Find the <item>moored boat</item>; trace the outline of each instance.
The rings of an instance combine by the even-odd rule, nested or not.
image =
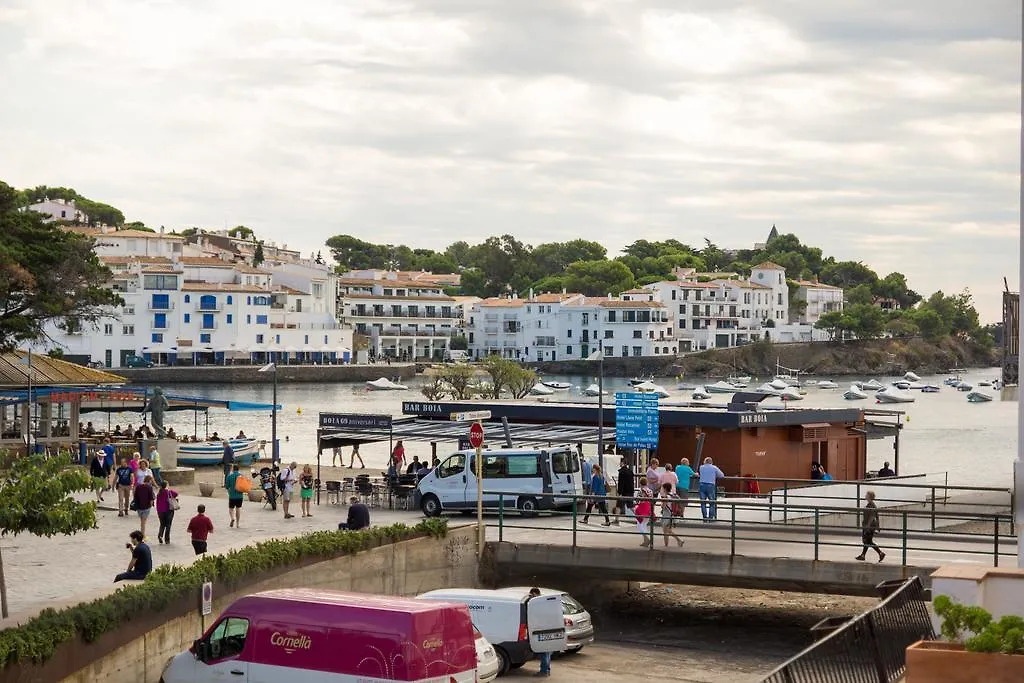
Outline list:
[[[904,379],[910,382],[920,382],[922,378],[913,372],[909,371],[904,374]]]
[[[596,397],[602,395],[607,395],[608,391],[603,391],[596,382],[588,386],[582,391],[583,395],[590,397]]]
[[[956,390],[963,392],[969,392],[973,391],[974,387],[966,382],[961,382],[956,385]]]
[[[789,387],[790,385],[787,381],[779,377],[776,377],[768,383],[769,386],[777,391],[781,391]]]
[[[535,384],[532,388],[530,392],[531,394],[541,396],[548,396],[554,394],[554,390],[549,388],[542,384]]]
[[[738,388],[728,382],[720,381],[713,384],[705,385],[706,391],[712,393],[735,393]]]
[[[823,389],[836,389],[840,386],[836,382],[829,380],[820,380],[817,385],[818,388]]]
[[[788,387],[780,392],[779,397],[784,401],[804,400],[804,396],[796,389],[792,387]]]
[[[366,386],[368,390],[381,391],[399,391],[408,390],[408,386],[398,383],[383,377],[379,378],[378,380],[366,381]]]
[[[691,396],[692,400],[707,400],[711,398],[710,394],[705,387],[701,386],[694,389]]]
[[[969,392],[966,397],[969,402],[976,403],[989,402],[993,400],[992,395],[978,390],[974,390]]]
[[[542,381],[541,384],[546,387],[552,390],[557,391],[565,391],[571,388],[571,384],[566,382],[552,381]]]
[[[634,377],[629,380],[629,384],[635,387],[641,384],[648,383],[653,383],[653,375],[647,376]]]
[[[644,382],[633,386],[635,390],[644,393],[653,393],[657,395],[661,398],[667,398],[670,396],[669,392],[659,385],[655,384],[652,382]]]
[[[878,380],[874,379],[870,379],[860,383],[860,388],[867,390],[882,390],[883,386]]]
[[[938,393],[942,390],[939,386],[926,384],[920,388],[922,393]]]
[[[177,453],[177,464],[189,466],[221,465],[224,449],[224,441],[208,441],[196,443],[179,443]],[[230,439],[228,441],[234,453],[235,462],[240,465],[250,465],[258,454],[260,442],[255,439]]]
[[[916,401],[914,396],[892,385],[891,385],[879,391],[874,396],[879,403],[910,403]]]
[[[761,393],[767,394],[772,396],[776,396],[780,395],[780,389],[777,389],[769,383],[763,383],[754,390],[755,391]]]
[[[868,398],[868,394],[859,387],[855,385],[851,385],[850,388],[845,391],[843,395],[844,399],[849,400],[862,400]]]

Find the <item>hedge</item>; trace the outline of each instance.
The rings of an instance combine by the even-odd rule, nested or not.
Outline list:
[[[272,570],[286,568],[304,560],[324,560],[356,553],[382,545],[425,535],[441,539],[448,532],[444,519],[427,519],[414,526],[397,524],[360,531],[319,531],[293,538],[268,540],[220,555],[204,556],[188,567],[160,565],[141,583],[127,586],[105,597],[57,611],[49,608],[22,625],[0,631],[0,670],[14,662],[42,662],[48,660],[62,644],[78,636],[88,644],[139,615],[162,610],[172,603],[197,594],[203,583],[209,581],[233,584]]]

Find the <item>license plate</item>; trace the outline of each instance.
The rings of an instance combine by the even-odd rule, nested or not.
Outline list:
[[[536,634],[538,641],[547,641],[558,640],[563,638],[563,632],[559,631],[560,632],[554,632],[540,633]]]

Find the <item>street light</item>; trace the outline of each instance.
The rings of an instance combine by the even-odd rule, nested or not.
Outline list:
[[[272,466],[276,466],[279,461],[279,456],[277,434],[277,368],[275,362],[270,362],[257,371],[263,373],[269,372],[273,374],[272,414]]]
[[[598,404],[598,462],[603,472],[604,470],[603,420],[603,382],[604,358],[603,349],[600,345],[604,342],[598,339],[599,349],[588,356],[587,360],[595,360],[599,361]]]

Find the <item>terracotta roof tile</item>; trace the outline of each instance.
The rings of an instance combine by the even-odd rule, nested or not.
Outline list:
[[[189,266],[218,267],[225,268],[234,268],[237,264],[213,257],[206,256],[198,257],[183,257],[179,257],[179,261],[182,265]]]
[[[783,267],[770,261],[766,261],[753,267],[753,269],[772,270],[779,270],[786,271]]]
[[[514,298],[516,299],[500,298],[487,298],[476,303],[479,305],[485,307],[511,307],[516,308],[524,306],[526,302],[524,299]]]
[[[625,301],[614,299],[604,299],[597,305],[607,308],[665,308],[665,305],[660,302],[654,301]]]
[[[182,291],[223,292],[246,292],[271,293],[268,288],[255,285],[249,285],[229,283],[214,283],[186,281],[182,286]]]

